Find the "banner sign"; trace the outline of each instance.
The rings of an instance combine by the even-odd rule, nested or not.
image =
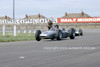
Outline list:
[[[50,21],[54,22],[52,23],[57,23],[57,19],[55,18],[49,18],[45,19],[13,19],[15,20],[11,19],[8,19],[0,20],[0,24],[13,24],[13,23],[17,24],[18,22],[18,24],[23,23],[48,23]]]
[[[89,18],[59,18],[57,19],[58,23],[99,23],[100,21],[100,17],[91,17]]]

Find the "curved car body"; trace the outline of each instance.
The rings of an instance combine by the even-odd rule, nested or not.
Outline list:
[[[41,38],[46,39],[52,39],[56,37],[56,32],[59,30],[55,30],[51,29],[48,31],[42,32],[40,35]],[[64,31],[66,30],[61,30],[62,32],[62,38],[67,38],[69,36],[68,32]]]

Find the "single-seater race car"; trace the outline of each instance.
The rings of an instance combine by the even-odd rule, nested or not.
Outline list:
[[[55,40],[53,39],[61,40],[62,38],[66,38],[70,37],[70,39],[74,39],[75,37],[75,29],[71,28],[68,32],[63,28],[62,30],[58,29],[54,30],[56,29],[51,28],[50,30],[43,32],[39,31],[41,30],[36,30],[35,34],[35,38],[38,42],[39,41],[42,39],[48,39]]]
[[[75,30],[75,36],[83,36],[83,32],[82,29],[78,29],[80,30]]]

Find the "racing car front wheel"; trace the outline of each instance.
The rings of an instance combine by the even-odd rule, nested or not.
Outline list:
[[[57,40],[61,40],[62,38],[62,31],[60,30],[58,30],[56,34],[56,36]]]
[[[41,35],[41,31],[40,30],[36,30],[35,37],[36,40],[39,41],[41,40],[40,33]]]
[[[69,35],[70,39],[74,39],[75,37],[75,29],[71,28],[69,31]]]

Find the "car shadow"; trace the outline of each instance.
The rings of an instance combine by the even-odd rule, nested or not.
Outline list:
[[[67,40],[65,41],[73,40],[77,40],[79,38],[76,37],[75,39],[65,38],[61,39],[63,40],[59,40],[53,39],[55,40],[48,39],[44,39],[41,41],[46,42],[55,42],[59,41],[63,41]]]
[[[43,42],[50,42],[59,41],[70,40],[70,39],[63,38],[62,40],[58,40],[54,39],[55,40],[48,39],[44,39]]]

